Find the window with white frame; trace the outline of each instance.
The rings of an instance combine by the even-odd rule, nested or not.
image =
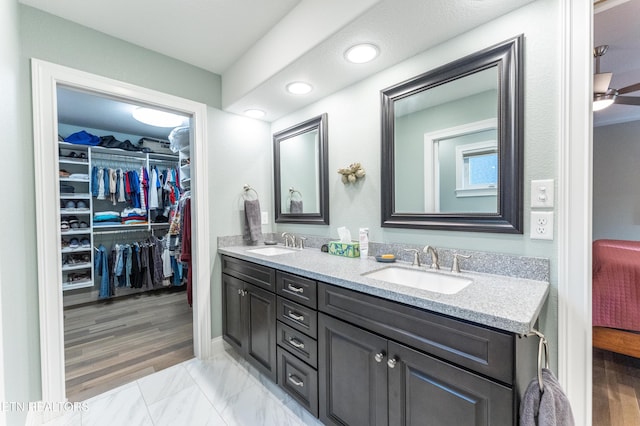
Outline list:
[[[497,192],[498,176],[498,164],[497,145],[495,140],[486,141],[461,145],[456,147],[456,197],[496,196]]]

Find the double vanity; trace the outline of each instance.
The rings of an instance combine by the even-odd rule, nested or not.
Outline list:
[[[465,271],[459,273],[429,270],[402,262],[386,264],[376,262],[374,258],[354,259],[333,256],[314,248],[301,250],[279,246],[221,246],[224,339],[261,372],[276,383],[326,425],[379,425],[424,424],[426,418],[431,424],[482,425],[517,425],[519,401],[526,386],[536,373],[537,337],[525,337],[533,327],[548,293],[548,281]]]

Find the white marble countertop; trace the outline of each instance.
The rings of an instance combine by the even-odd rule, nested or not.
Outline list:
[[[306,277],[320,281],[461,319],[519,334],[524,334],[531,330],[550,291],[548,282],[463,271],[458,276],[472,279],[472,283],[457,293],[449,295],[395,284],[370,278],[361,275],[393,264],[379,263],[372,257],[366,259],[341,257],[322,252],[318,249],[308,248],[284,254],[267,256],[250,251],[267,246],[235,246],[217,248],[219,253]],[[397,262],[392,265],[411,267],[408,263]],[[447,271],[431,271],[437,273],[454,275]]]

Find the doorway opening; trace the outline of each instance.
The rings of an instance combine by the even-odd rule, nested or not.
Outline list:
[[[193,305],[191,314],[193,353],[198,358],[208,358],[211,348],[210,267],[208,236],[208,187],[205,172],[208,163],[206,140],[206,105],[137,86],[38,60],[32,58],[32,78],[34,118],[34,146],[38,243],[38,279],[40,306],[42,394],[44,401],[66,401],[65,370],[65,336],[63,287],[70,284],[77,293],[84,283],[89,292],[94,291],[93,269],[88,269],[84,276],[64,274],[62,270],[67,255],[76,253],[62,253],[63,248],[74,249],[76,245],[69,234],[62,234],[66,223],[66,232],[72,229],[78,232],[88,228],[94,231],[93,195],[91,191],[92,171],[89,167],[92,147],[81,148],[79,144],[70,148],[58,142],[62,127],[58,122],[58,88],[66,88],[79,93],[92,94],[108,100],[116,100],[124,104],[143,105],[189,117],[189,165],[192,184],[190,189],[193,199],[190,216],[193,224],[191,251],[193,294]],[[73,170],[80,181],[88,180],[83,194],[89,193],[93,196],[78,207],[78,201],[84,201],[60,190],[60,158],[67,161],[67,167],[85,167],[87,172]],[[134,150],[127,143],[117,147],[131,149],[120,160],[136,161],[147,166],[157,160],[168,160],[160,154]],[[153,235],[159,231],[149,215],[145,225],[139,222],[135,225]],[[63,200],[69,204],[68,208],[83,210],[52,212],[52,206],[60,206]],[[94,246],[96,234],[87,238],[91,247],[91,261],[95,262]],[[115,160],[115,151],[105,151],[98,154],[114,157],[105,161]],[[91,214],[86,221],[79,218],[79,213],[86,213],[87,206]],[[105,228],[99,238],[113,238]],[[73,188],[81,186],[82,182],[64,182]],[[80,256],[78,268],[88,262]],[[114,136],[112,143],[126,142]],[[76,238],[82,248],[81,238]],[[63,213],[67,216],[66,221],[62,219]],[[70,177],[72,170],[66,170]],[[133,233],[126,236],[137,236]]]

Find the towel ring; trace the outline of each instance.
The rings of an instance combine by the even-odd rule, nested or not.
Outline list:
[[[257,200],[259,197],[259,196],[256,190],[249,185],[250,184],[245,184],[243,187],[243,188],[245,192],[245,197],[249,191],[253,191],[255,194]]]
[[[293,196],[296,192],[299,196],[301,200],[302,199],[302,195],[300,191],[296,190],[292,187],[290,187],[289,190],[289,197],[292,198],[293,198]]]
[[[539,388],[541,393],[544,392],[544,384],[542,374],[542,369],[544,368],[549,369],[549,357],[548,342],[546,338],[543,333],[542,333],[537,330],[533,329],[525,336],[529,336],[536,335],[539,339],[538,351],[537,366],[537,376]],[[544,358],[544,366],[543,363],[543,356]]]

